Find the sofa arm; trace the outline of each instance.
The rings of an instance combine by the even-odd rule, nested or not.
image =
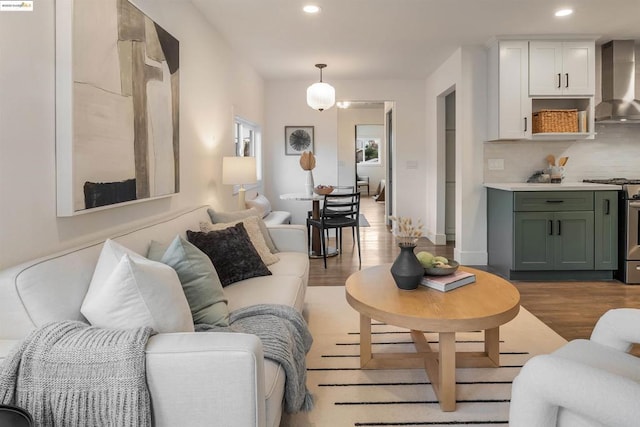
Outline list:
[[[598,321],[592,333],[591,338],[592,341],[623,351],[628,352],[634,343],[640,343],[640,328],[637,327],[640,325],[640,309],[624,308],[608,310]]]
[[[307,231],[304,225],[293,225],[287,224],[285,225],[277,225],[269,226],[268,229],[269,233],[272,238],[277,249],[282,252],[298,252],[307,253],[308,250]]]
[[[510,409],[509,425],[515,427],[555,426],[560,408],[563,408],[588,420],[593,420],[603,425],[628,426],[636,426],[640,417],[640,384],[630,379],[563,358],[550,355],[535,356],[527,362],[513,382]]]
[[[147,381],[151,396],[155,426],[205,426],[218,425],[243,427],[247,426],[264,427],[266,422],[264,380],[264,363],[261,342],[255,335],[236,333],[210,332],[192,333],[160,334],[151,337],[146,348],[146,363]]]

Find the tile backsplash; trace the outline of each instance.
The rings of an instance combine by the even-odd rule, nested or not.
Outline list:
[[[547,168],[546,156],[551,153],[558,159],[563,156],[569,157],[565,170],[565,182],[577,182],[587,178],[598,179],[620,177],[640,179],[640,123],[627,123],[623,124],[596,124],[596,138],[592,140],[568,141],[505,141],[484,143],[484,182],[525,182],[534,172]],[[504,170],[488,170],[488,159],[504,159]]]

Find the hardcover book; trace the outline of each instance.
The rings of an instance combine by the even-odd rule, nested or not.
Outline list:
[[[476,280],[475,274],[459,270],[450,275],[442,276],[424,276],[421,280],[421,285],[425,286],[444,292],[457,288],[461,286],[475,282]]]

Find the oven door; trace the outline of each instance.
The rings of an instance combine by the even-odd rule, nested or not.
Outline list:
[[[628,200],[626,203],[626,228],[625,239],[626,245],[625,249],[626,255],[623,265],[623,281],[628,284],[640,284],[640,201],[634,200]]]
[[[626,236],[626,259],[640,261],[640,201],[634,201],[627,201],[626,218],[626,223],[627,227]]]

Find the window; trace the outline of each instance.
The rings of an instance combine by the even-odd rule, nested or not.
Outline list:
[[[235,155],[240,157],[251,156],[256,157],[257,176],[259,184],[262,180],[261,143],[261,130],[260,126],[243,118],[236,116],[234,120],[234,133]]]
[[[380,164],[380,155],[381,145],[383,138],[383,125],[356,125],[356,142],[355,146],[356,162],[358,164]]]

